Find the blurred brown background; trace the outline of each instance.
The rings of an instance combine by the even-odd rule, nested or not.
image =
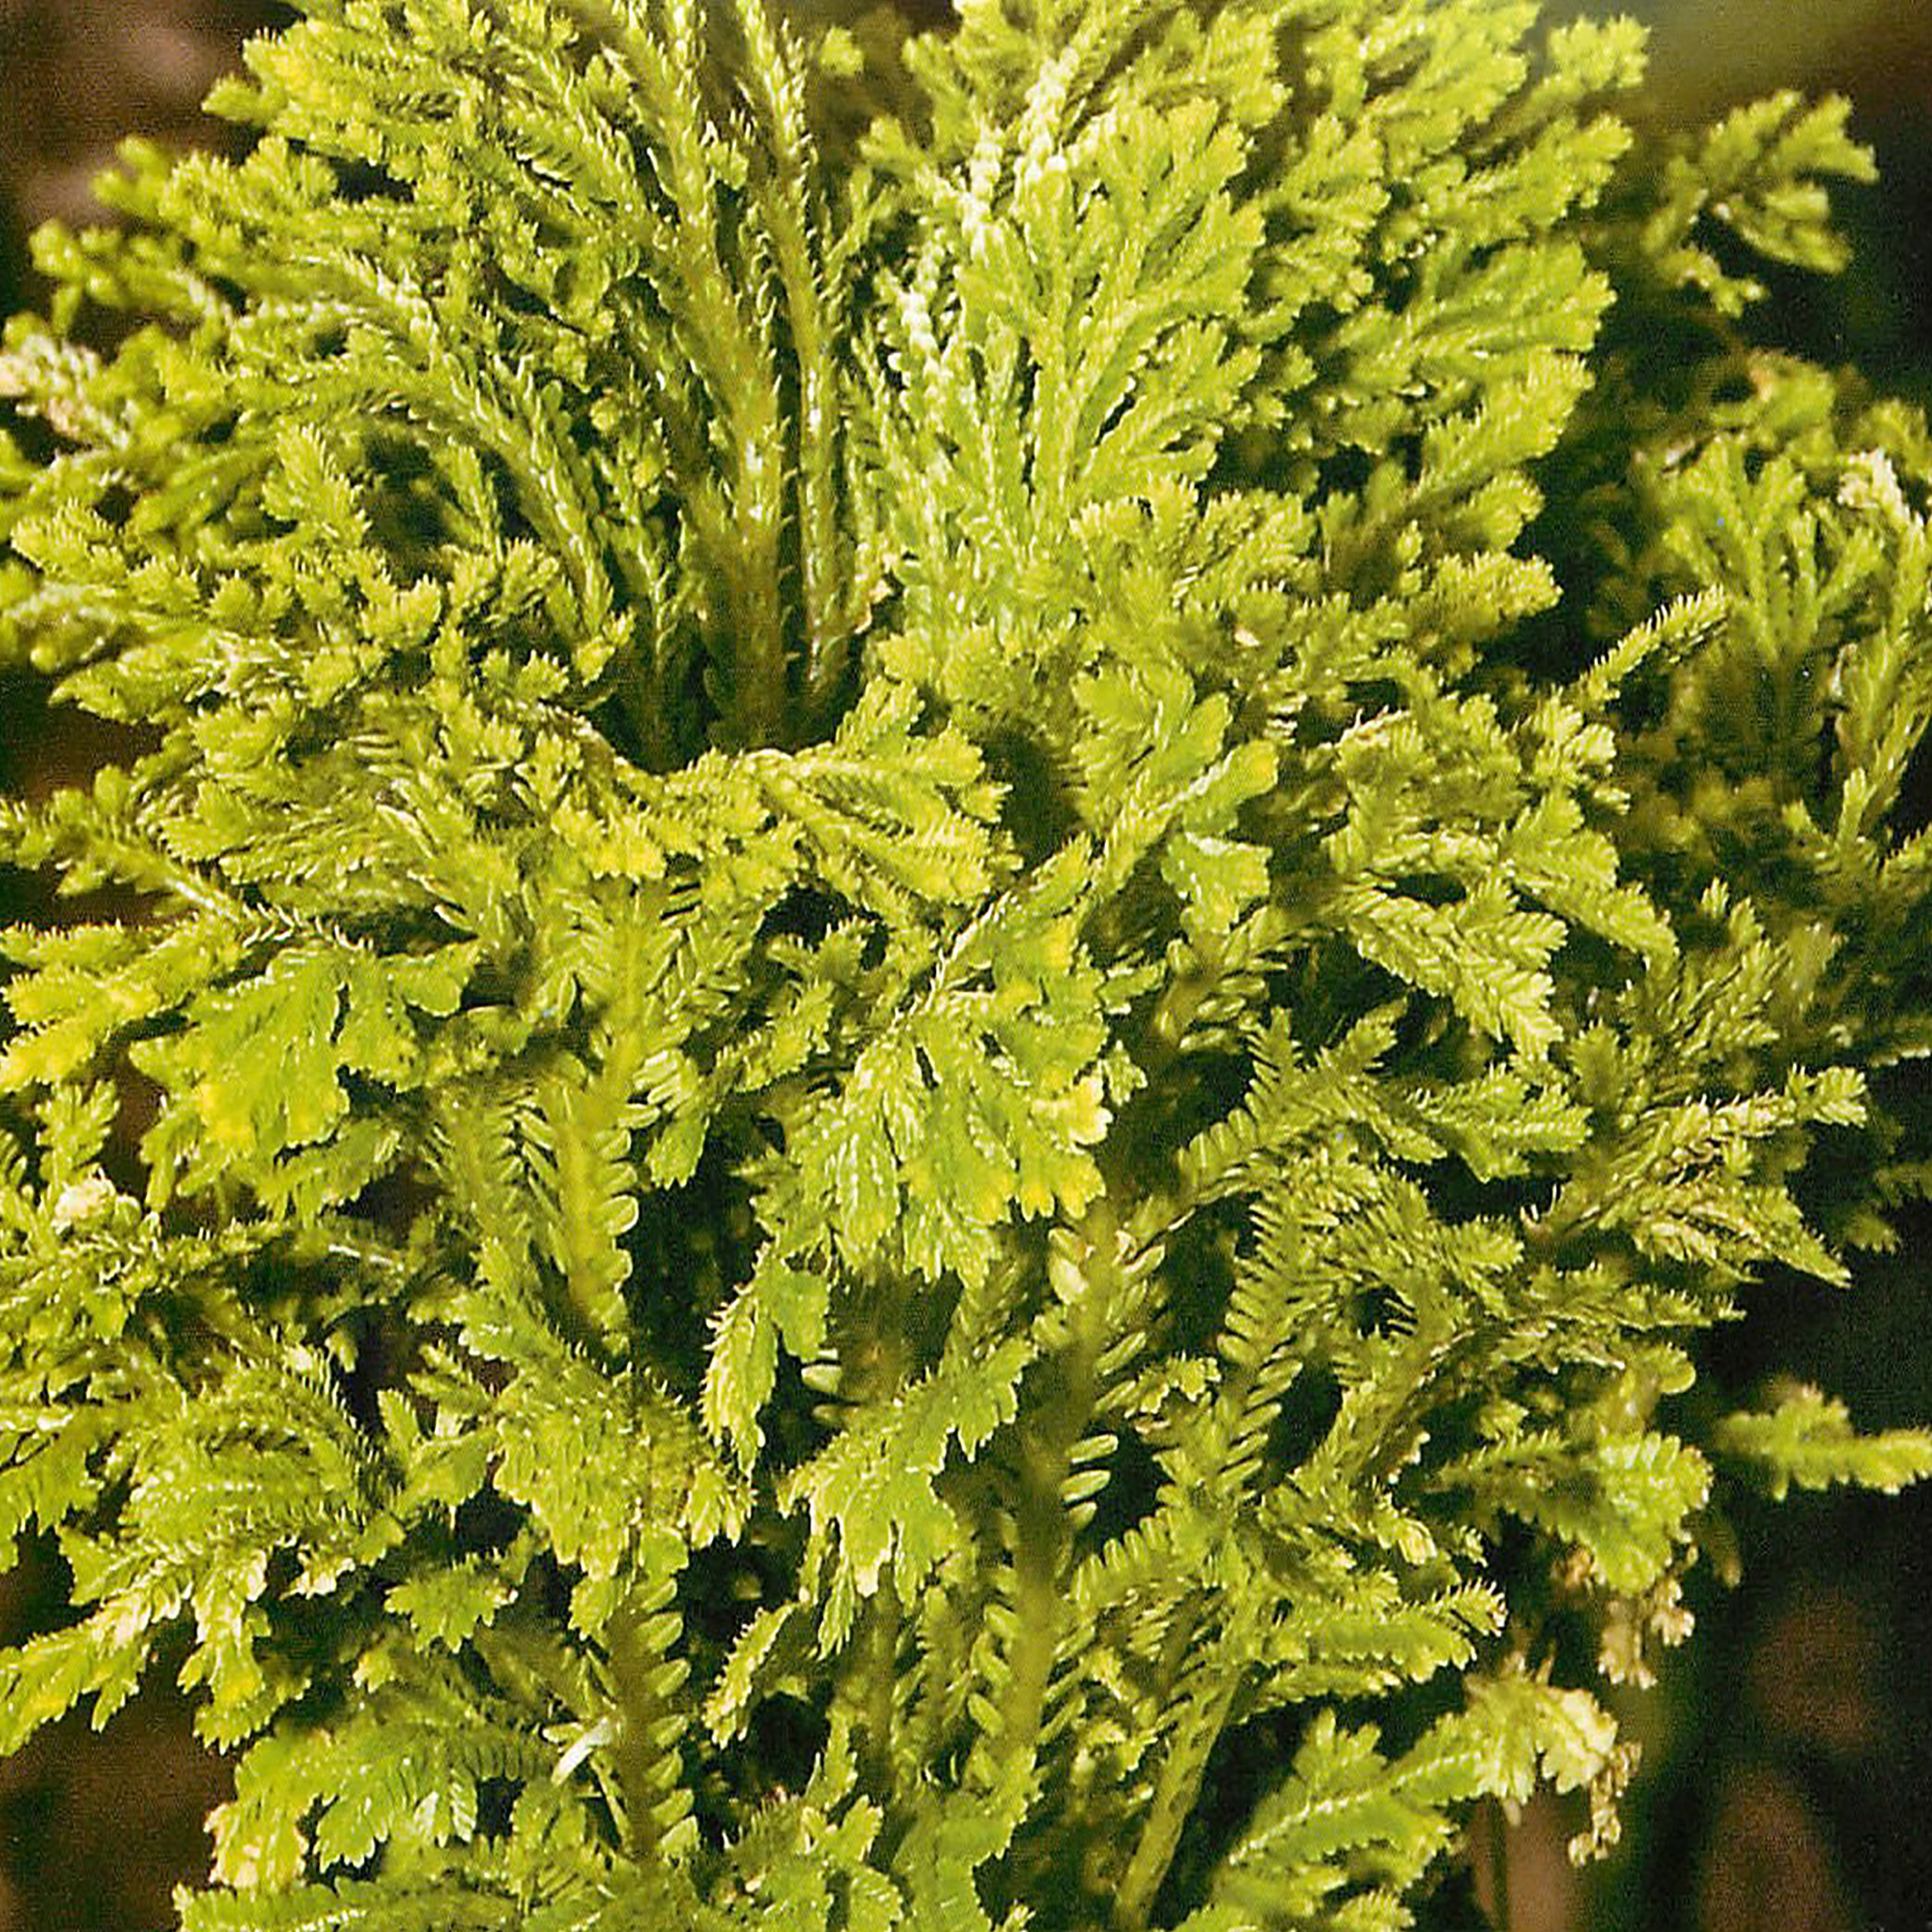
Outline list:
[[[1744,1520],[1746,1584],[1727,1593],[1706,1577],[1692,1598],[1700,1628],[1661,1690],[1632,1712],[1649,1766],[1630,1804],[1627,1844],[1612,1864],[1578,1879],[1561,1859],[1572,1823],[1559,1804],[1542,1804],[1509,1839],[1506,1916],[1513,1932],[1918,1932],[1932,1925],[1932,1495],[1802,1500]],[[1854,359],[1885,386],[1932,404],[1932,0],[1555,0],[1548,15],[1632,11],[1656,27],[1653,84],[1640,111],[1669,120],[1699,119],[1775,85],[1850,94],[1856,132],[1879,151],[1882,185],[1836,197],[1857,250],[1854,270],[1834,282],[1774,274],[1775,301],[1753,319],[1758,331],[1829,363]],[[24,239],[40,219],[89,220],[88,183],[130,130],[177,144],[226,138],[196,105],[246,36],[288,16],[266,0],[0,0],[0,314],[35,299]],[[169,1888],[207,1869],[202,1819],[224,1793],[225,1772],[193,1745],[184,1705],[165,1674],[98,1737],[77,1717],[0,1766],[0,1932],[137,1932],[173,1924]],[[1787,1368],[1846,1395],[1861,1422],[1872,1428],[1932,1417],[1932,1304],[1920,1257],[1932,1250],[1932,1214],[1918,1213],[1901,1255],[1877,1260],[1842,1297],[1797,1281],[1768,1283],[1747,1321],[1715,1341],[1712,1373],[1741,1398],[1770,1370]],[[0,789],[38,789],[86,773],[107,747],[101,732],[46,712],[31,677],[0,678]],[[0,1582],[0,1642],[60,1619],[60,1564],[43,1548]],[[0,918],[49,913],[42,883],[0,872]]]
[[[15,267],[21,233],[52,214],[74,222],[93,218],[89,185],[121,135],[135,130],[174,144],[211,139],[216,129],[199,114],[199,103],[213,82],[234,66],[242,39],[287,14],[257,0],[0,0],[0,190],[6,197]]]

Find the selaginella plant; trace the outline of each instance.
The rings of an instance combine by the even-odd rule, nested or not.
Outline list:
[[[1836,267],[1823,181],[1869,171],[1838,103],[1771,98],[1696,135],[1634,135],[1605,104],[1640,75],[1631,22],[1539,29],[1526,0],[967,0],[944,31],[705,0],[307,0],[213,104],[258,134],[240,164],[126,147],[110,231],[40,235],[51,316],[14,322],[0,362],[0,627],[62,698],[144,734],[89,786],[3,808],[0,849],[80,902],[7,932],[0,1082],[0,1532],[57,1534],[72,1616],[0,1659],[0,1751],[86,1698],[101,1722],[167,1655],[236,1771],[188,1932],[742,1927],[925,1932],[1401,1927],[1438,1910],[1473,1806],[1587,1786],[1601,1845],[1632,1760],[1603,1699],[1684,1630],[1683,1572],[1722,1539],[1726,1485],[1897,1484],[1932,1467],[1926,1434],[1858,1436],[1842,1406],[1804,1388],[1730,1414],[1693,1386],[1691,1345],[1772,1267],[1834,1281],[1932,1169],[1895,1066],[1932,1051],[1932,841],[1902,823],[1901,783],[1932,709],[1932,440],[1920,416],[1747,337],[1751,260]]]

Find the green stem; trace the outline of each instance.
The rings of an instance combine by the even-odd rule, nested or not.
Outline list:
[[[1091,1282],[1072,1314],[1071,1332],[1058,1358],[1060,1384],[1043,1405],[1037,1421],[1020,1432],[1021,1481],[1013,1511],[1015,1534],[1013,1609],[1018,1620],[1010,1644],[996,1733],[982,1740],[978,1781],[1015,1821],[1024,1806],[1027,1783],[1036,1763],[1048,1689],[1064,1613],[1061,1577],[1069,1543],[1067,1516],[1060,1492],[1070,1470],[1070,1453],[1087,1431],[1096,1396],[1095,1368],[1103,1344],[1102,1310],[1108,1298],[1102,1284]],[[1090,1268],[1116,1268],[1116,1219],[1104,1198],[1090,1210],[1082,1227]]]
[[[888,1807],[896,1788],[893,1750],[894,1723],[894,1693],[896,1681],[896,1658],[901,1613],[894,1582],[887,1575],[870,1605],[869,1642],[854,1649],[864,1657],[864,1695],[867,1737],[864,1761],[872,1797]]]
[[[1223,1662],[1213,1692],[1185,1713],[1166,1753],[1150,1810],[1115,1900],[1114,1922],[1117,1932],[1144,1932],[1196,1799],[1213,1743],[1219,1737],[1240,1680],[1239,1670]]]
[[[633,1860],[648,1860],[662,1853],[668,1836],[689,1810],[688,1797],[680,1803],[681,1765],[677,1746],[686,1723],[678,1694],[687,1672],[681,1661],[668,1655],[675,1613],[668,1579],[636,1589],[609,1624],[606,1634],[611,1681],[622,1716],[610,1755],[616,1789],[624,1810],[624,1849]]]
[[[1489,1813],[1489,1858],[1492,1896],[1492,1918],[1498,1932],[1509,1932],[1511,1922],[1510,1900],[1510,1875],[1506,1821],[1499,1802],[1492,1800],[1485,1806]]]
[[[1018,1619],[1001,1708],[1001,1732],[991,1753],[991,1783],[1001,1809],[1014,1816],[1023,1806],[1026,1781],[1034,1766],[1059,1632],[1060,1600],[1056,1584],[1065,1547],[1064,1517],[1059,1505],[1055,1468],[1064,1479],[1069,1443],[1039,1443],[1027,1458],[1034,1466],[1015,1510],[1016,1527],[1014,1609]]]

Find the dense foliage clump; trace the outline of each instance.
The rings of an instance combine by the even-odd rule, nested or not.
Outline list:
[[[1641,71],[1630,22],[1535,31],[1528,0],[966,0],[948,31],[776,16],[751,0],[308,0],[213,103],[259,135],[240,163],[124,150],[116,229],[39,236],[53,312],[11,324],[0,358],[0,649],[141,738],[89,787],[0,807],[0,857],[57,874],[75,916],[0,932],[0,1534],[58,1533],[73,1617],[0,1660],[0,1752],[84,1698],[104,1720],[178,1629],[204,1738],[240,1755],[187,1932],[321,1928],[1376,1928],[1414,1922],[1477,1801],[1587,1785],[1600,1845],[1632,1757],[1599,1697],[1685,1630],[1680,1583],[1736,1482],[1898,1484],[1932,1468],[1932,1436],[1857,1436],[1844,1407],[1806,1388],[1743,1415],[1699,1401],[1690,1346],[1772,1266],[1834,1280],[1932,1171],[1886,1071],[1932,1050],[1932,841],[1900,822],[1901,786],[1931,712],[1932,440],[1919,416],[1747,338],[1752,259],[1835,267],[1822,182],[1868,171],[1837,103],[1771,98],[1691,139],[1637,141],[1605,103]]]

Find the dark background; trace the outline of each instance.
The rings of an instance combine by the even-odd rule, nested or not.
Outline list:
[[[1561,1804],[1541,1804],[1508,1838],[1513,1932],[1923,1932],[1932,1927],[1932,1486],[1899,1498],[1800,1498],[1739,1520],[1746,1581],[1735,1591],[1693,1577],[1698,1631],[1658,1691],[1633,1701],[1629,1723],[1645,1742],[1647,1771],[1629,1803],[1626,1845],[1610,1865],[1577,1878],[1559,1849],[1574,1821]],[[1932,405],[1932,5],[1886,0],[1623,0],[1656,28],[1652,83],[1635,113],[1691,123],[1777,85],[1851,96],[1854,131],[1878,152],[1881,185],[1834,194],[1856,259],[1839,279],[1773,274],[1774,299],[1751,318],[1756,333],[1831,364],[1853,360],[1884,387]],[[136,130],[174,145],[228,138],[196,105],[248,34],[287,16],[262,0],[0,0],[0,314],[35,300],[24,238],[42,218],[94,219],[86,187],[122,134]],[[184,1700],[161,1681],[96,1736],[77,1716],[0,1765],[0,1932],[128,1932],[172,1924],[170,1886],[206,1873],[204,1816],[225,1792],[226,1772],[192,1744]],[[1780,1369],[1845,1395],[1861,1426],[1880,1427],[1932,1419],[1932,1307],[1922,1257],[1932,1250],[1932,1212],[1910,1216],[1901,1252],[1873,1260],[1844,1294],[1793,1279],[1766,1283],[1746,1321],[1712,1341],[1710,1373],[1740,1399]],[[33,678],[0,676],[0,789],[38,792],[84,774],[117,746],[106,729],[44,708]],[[59,1616],[58,1570],[42,1552],[0,1580],[0,1641]],[[0,872],[0,917],[44,916],[53,909],[37,883]],[[1558,0],[1548,18],[1611,10]]]

